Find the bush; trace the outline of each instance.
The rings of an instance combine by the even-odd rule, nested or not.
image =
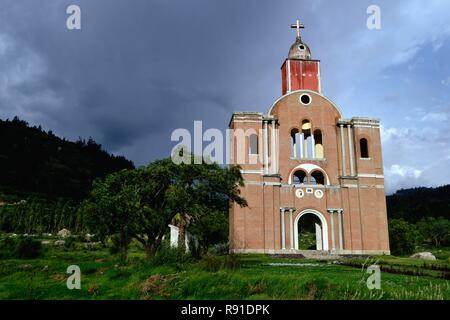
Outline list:
[[[0,240],[0,259],[8,259],[15,258],[16,256],[17,248],[17,244],[18,240],[14,238],[8,237],[6,237]]]
[[[200,263],[201,267],[206,271],[211,272],[217,272],[222,266],[222,260],[218,257],[214,255],[207,253],[209,254],[204,255],[201,260]]]
[[[423,218],[417,223],[417,227],[422,236],[423,236],[424,240],[428,242],[435,247],[439,247],[448,244],[450,241],[450,220],[443,217],[433,218],[435,217],[426,217],[428,218]]]
[[[402,219],[390,219],[389,222],[389,228],[390,248],[392,253],[398,255],[405,255],[413,253],[419,240],[420,235],[415,225],[409,223]]]
[[[235,270],[241,267],[241,261],[238,255],[234,254],[229,254],[222,257],[208,253],[203,256],[199,263],[202,269],[206,271],[212,272],[216,272],[223,268],[231,270]]]
[[[71,236],[65,239],[64,247],[64,251],[70,251],[75,248],[75,246],[76,238]]]
[[[132,240],[130,237],[122,237],[118,234],[117,234],[110,236],[110,244],[109,251],[112,255],[116,255],[117,254],[122,262],[127,260],[127,255],[130,244]]]
[[[333,286],[329,280],[330,279],[322,278],[316,278],[313,280],[309,280],[304,283],[301,288],[305,299],[312,300],[318,300],[323,299],[331,292],[335,291],[334,289],[333,291]]]
[[[172,247],[168,244],[164,243],[158,250],[154,256],[150,259],[151,264],[156,265],[167,265],[178,266],[185,263],[189,262],[191,259],[190,255],[186,253],[183,249],[179,248]]]
[[[14,238],[8,237],[1,240],[0,245],[0,259],[10,259],[14,258],[25,259],[34,259],[39,257],[43,254],[43,249],[42,245],[40,241],[29,238]]]
[[[227,243],[220,243],[212,246],[211,247],[209,251],[210,252],[213,254],[218,255],[224,255],[228,253],[229,251],[229,244]]]
[[[225,260],[224,264],[225,268],[233,270],[239,269],[241,265],[241,261],[238,255],[232,253],[225,256]]]
[[[17,257],[23,259],[34,259],[40,257],[42,253],[42,244],[40,241],[29,238],[22,238],[24,239],[19,239],[19,242],[17,248]]]
[[[111,240],[108,246],[109,253],[112,255],[115,255],[119,253],[120,249],[114,236],[110,238],[112,239]]]

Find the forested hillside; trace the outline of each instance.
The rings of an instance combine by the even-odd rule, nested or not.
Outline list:
[[[31,195],[50,197],[66,197],[76,199],[82,198],[89,192],[93,179],[101,177],[124,168],[134,168],[133,163],[122,156],[114,156],[103,150],[101,146],[91,139],[74,142],[59,138],[50,131],[46,132],[40,127],[30,127],[27,122],[21,120],[16,117],[12,120],[0,120],[0,192],[4,195],[20,195],[24,197]]]
[[[423,187],[410,189],[401,189],[394,194],[386,197],[388,216],[390,219],[401,218],[409,222],[414,223],[425,217],[443,217],[450,220],[450,185],[434,188],[427,188]]]

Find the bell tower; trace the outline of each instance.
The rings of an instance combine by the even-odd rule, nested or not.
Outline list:
[[[311,59],[311,52],[308,46],[302,41],[300,31],[305,26],[297,19],[296,24],[292,24],[290,28],[295,28],[297,32],[295,41],[289,51],[288,57],[283,64],[281,68],[282,78],[282,94],[284,95],[293,91],[303,89],[321,93],[320,66],[320,60],[315,60]]]
[[[311,59],[310,49],[301,37],[300,31],[304,26],[298,21],[292,26],[297,32],[296,38],[282,67],[283,93],[271,106],[267,113],[247,111],[243,112],[234,112],[229,123],[230,135],[229,147],[230,165],[240,165],[244,184],[239,188],[248,205],[244,208],[234,202],[229,211],[230,253],[299,254],[307,256],[311,249],[310,257],[317,257],[317,253],[327,255],[381,255],[390,254],[388,224],[386,205],[379,119],[364,117],[344,118],[338,106],[321,93],[320,72],[320,61]],[[302,230],[307,224],[315,234],[315,247],[302,241]]]

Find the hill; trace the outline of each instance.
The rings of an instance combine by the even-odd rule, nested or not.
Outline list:
[[[46,132],[40,127],[32,127],[26,122],[16,117],[12,120],[0,120],[0,193],[11,195],[27,195],[34,194],[55,197],[66,197],[76,199],[84,197],[89,191],[94,179],[125,168],[134,168],[133,163],[122,156],[111,155],[92,139],[74,142],[59,138],[50,131]]]
[[[446,219],[450,219],[450,184],[435,188],[428,188],[424,187],[408,189],[402,189],[391,195],[386,197],[387,203],[388,218],[402,218],[409,222],[414,223],[424,217],[445,217]]]

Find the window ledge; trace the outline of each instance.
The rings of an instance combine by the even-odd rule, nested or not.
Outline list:
[[[320,188],[324,188],[325,186],[326,185],[318,184],[291,184],[293,187],[298,188],[300,187],[305,188],[313,188],[317,187]]]
[[[326,161],[326,158],[299,158],[301,159],[297,158],[294,158],[290,157],[291,160],[302,161]]]
[[[368,161],[369,160],[373,160],[370,158],[358,158],[361,160]]]

